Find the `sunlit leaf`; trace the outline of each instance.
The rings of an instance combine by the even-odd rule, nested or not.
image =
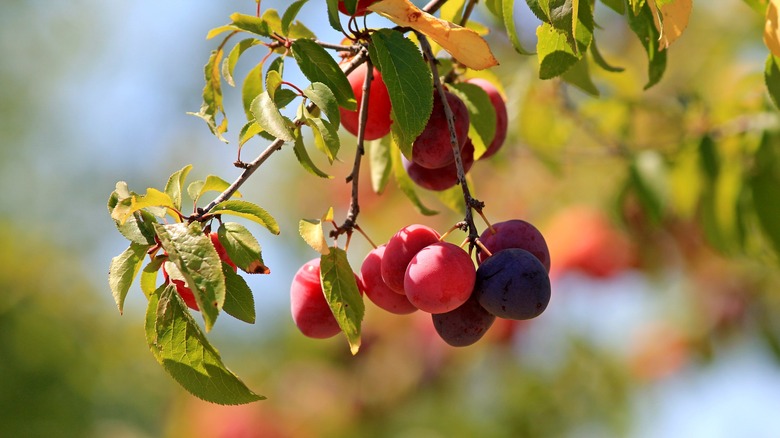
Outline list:
[[[260,41],[254,38],[247,38],[236,44],[230,52],[227,58],[224,59],[222,67],[222,74],[226,82],[231,86],[235,86],[233,75],[234,70],[238,60],[245,51],[249,48],[262,43]]]
[[[323,227],[323,223],[327,223],[332,220],[333,212],[332,206],[320,219],[303,219],[299,221],[299,234],[308,245],[321,254],[328,254],[330,250],[326,241]]]
[[[156,218],[151,214],[143,210],[140,210],[132,213],[123,224],[119,220],[114,220],[116,226],[119,232],[126,238],[132,242],[143,245],[153,245],[155,236],[152,224],[157,222]],[[125,182],[117,182],[117,189],[109,196],[108,207],[109,213],[113,216],[115,209],[119,206],[120,210],[129,208],[131,204],[131,197],[135,195],[128,190]]]
[[[243,225],[233,222],[224,222],[219,227],[217,232],[219,241],[225,249],[230,259],[239,268],[245,272],[252,274],[269,274],[270,270],[263,262],[261,249],[260,245],[253,235]]]
[[[346,252],[340,248],[332,247],[328,253],[320,256],[320,273],[323,292],[334,316],[340,327],[345,334],[349,343],[352,354],[356,354],[360,347],[361,341],[360,337],[361,331],[361,325],[365,310],[363,300],[358,288],[355,276],[349,264]]]
[[[204,68],[205,85],[202,92],[203,103],[200,109],[197,113],[191,112],[187,114],[196,116],[204,120],[213,134],[222,141],[226,143],[228,142],[223,135],[227,130],[227,119],[223,105],[223,99],[221,86],[220,65],[224,53],[222,49],[218,49],[211,52],[209,59]],[[222,114],[222,120],[218,122],[217,117],[218,113]]]
[[[206,193],[212,191],[221,192],[227,189],[232,184],[215,175],[208,175],[205,181],[197,181],[190,184],[187,189],[190,197],[197,203],[201,196]],[[243,197],[240,192],[237,191],[231,196],[236,197]]]
[[[133,243],[123,252],[111,260],[109,271],[109,285],[120,313],[123,313],[123,307],[126,296],[133,281],[140,269],[145,257],[146,252],[151,246]]]
[[[112,218],[120,223],[120,225],[125,223],[136,211],[146,208],[153,207],[161,207],[171,209],[174,213],[174,218],[178,220],[180,218],[175,213],[176,209],[170,196],[153,188],[148,188],[146,194],[141,196],[137,195],[131,196],[129,205],[124,202],[117,204],[112,213]]]
[[[287,141],[292,141],[294,139],[290,130],[287,119],[281,114],[272,96],[269,95],[269,89],[261,93],[251,104],[250,109],[255,118],[256,122],[266,131],[277,138]]]
[[[221,214],[232,215],[242,217],[253,221],[267,228],[272,234],[279,234],[280,230],[276,221],[266,210],[255,204],[241,200],[226,200],[214,206],[209,213],[214,215]]]
[[[162,247],[168,255],[169,261],[176,266],[184,279],[186,284],[192,290],[204,320],[206,330],[210,331],[224,303],[225,289],[225,282],[221,267],[221,260],[209,237],[204,233],[200,223],[194,222],[188,225],[183,223],[166,225],[154,225]]]
[[[337,154],[340,148],[340,140],[338,134],[338,130],[326,120],[319,118],[307,118],[307,125],[311,128],[314,135],[315,143],[320,150],[324,151],[330,163],[332,163],[337,158]]]
[[[166,184],[164,191],[172,200],[175,208],[181,211],[182,205],[182,192],[187,176],[192,169],[192,165],[188,165],[173,173],[169,178]]]
[[[174,286],[159,287],[150,300],[145,318],[146,338],[153,355],[164,368],[181,386],[194,395],[209,402],[226,405],[243,404],[265,399],[250,390],[236,375],[226,368],[218,352],[209,342],[177,293]]]
[[[271,30],[266,20],[252,15],[233,13],[230,17],[232,23],[210,30],[205,38],[210,39],[218,35],[227,31],[242,31],[256,34],[261,36],[270,37],[271,35]]]
[[[258,125],[254,120],[249,122],[248,122],[242,127],[239,138],[239,147],[241,147],[247,142],[251,139],[265,131],[263,129],[260,125]]]
[[[163,263],[167,260],[167,256],[159,255],[153,259],[142,269],[140,279],[140,287],[145,296],[149,299],[156,289],[158,287],[157,284],[158,273],[161,268]]]
[[[499,65],[486,41],[475,31],[438,18],[421,10],[408,0],[385,0],[371,5],[368,9],[376,12],[400,26],[411,28],[427,36],[438,44],[460,62],[470,68],[479,70]]]
[[[381,194],[384,190],[389,179],[392,170],[391,147],[392,140],[389,135],[384,137],[367,143],[367,148],[370,166],[372,187],[375,193]]]
[[[259,63],[250,70],[244,80],[242,87],[242,102],[248,121],[254,121],[254,116],[251,111],[251,103],[264,91],[263,72],[263,62]]]
[[[660,35],[660,49],[667,49],[673,42],[679,38],[687,27],[692,10],[693,0],[653,0],[646,2],[653,13],[654,23]]]

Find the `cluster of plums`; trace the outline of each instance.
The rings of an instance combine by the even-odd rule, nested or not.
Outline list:
[[[480,241],[490,254],[483,251],[477,254],[478,268],[469,253],[457,245],[443,241],[437,231],[424,225],[415,224],[402,228],[384,244],[368,253],[356,278],[360,291],[379,307],[394,314],[408,314],[418,310],[430,313],[436,330],[443,340],[452,346],[465,346],[473,344],[485,334],[497,317],[515,320],[523,320],[536,317],[544,311],[550,299],[551,289],[549,277],[550,257],[546,242],[537,228],[525,221],[516,219],[494,224],[482,233]],[[325,299],[321,285],[318,257],[303,265],[295,275],[291,288],[291,307],[293,320],[304,335],[315,338],[327,338],[339,333],[340,329]]]
[[[450,141],[450,133],[442,101],[435,93],[431,115],[422,133],[413,142],[411,159],[403,158],[404,166],[410,178],[419,186],[429,190],[440,191],[453,187],[458,184],[458,178],[454,154]],[[385,136],[391,131],[391,102],[380,72],[374,67],[368,103],[367,121],[364,136],[364,140],[375,140]],[[468,172],[474,163],[475,148],[468,135],[470,119],[467,106],[459,97],[449,91],[445,91],[446,98],[454,118],[456,135],[460,149],[464,173]],[[466,81],[483,89],[490,99],[496,114],[496,127],[493,139],[479,159],[484,159],[496,154],[506,140],[507,128],[507,109],[503,98],[497,88],[489,81],[479,78],[473,78]],[[363,82],[368,68],[363,64],[347,76],[358,102],[361,102]],[[357,135],[359,110],[350,111],[340,107],[341,123],[348,132]]]

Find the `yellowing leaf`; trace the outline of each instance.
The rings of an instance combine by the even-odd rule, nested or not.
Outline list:
[[[668,48],[672,43],[680,37],[686,28],[691,14],[693,0],[656,0],[647,2],[653,13],[654,23],[660,34],[659,43],[659,50]]]
[[[763,38],[766,45],[774,56],[780,57],[780,0],[770,0],[767,10],[765,26]]]
[[[468,67],[476,70],[480,70],[495,66],[498,62],[492,53],[486,41],[475,31],[438,18],[423,11],[418,8],[408,0],[385,0],[369,5],[369,9],[376,12],[400,26],[411,28],[427,36],[452,55],[457,60]]]

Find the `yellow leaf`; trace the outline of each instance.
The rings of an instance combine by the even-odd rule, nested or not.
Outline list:
[[[766,45],[774,56],[780,57],[780,0],[770,0],[767,10],[765,26],[763,38]]]
[[[480,70],[495,66],[498,62],[492,53],[488,44],[477,32],[438,18],[423,11],[418,8],[408,0],[383,0],[369,6],[370,10],[376,12],[400,26],[411,28],[427,36],[452,55],[456,60],[470,68]]]
[[[648,4],[653,14],[654,23],[660,34],[659,42],[661,50],[667,48],[676,40],[680,37],[686,28],[691,14],[693,0],[650,0]]]

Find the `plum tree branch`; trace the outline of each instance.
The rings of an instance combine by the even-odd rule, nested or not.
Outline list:
[[[433,77],[433,81],[446,116],[450,137],[450,141],[455,159],[458,181],[461,187],[463,193],[465,206],[464,231],[467,231],[472,247],[479,234],[477,231],[473,216],[473,210],[482,211],[484,203],[472,197],[466,179],[460,148],[460,144],[457,136],[454,117],[446,96],[446,91],[439,77],[437,64],[430,45],[425,35],[416,32],[422,51],[430,66]]]

